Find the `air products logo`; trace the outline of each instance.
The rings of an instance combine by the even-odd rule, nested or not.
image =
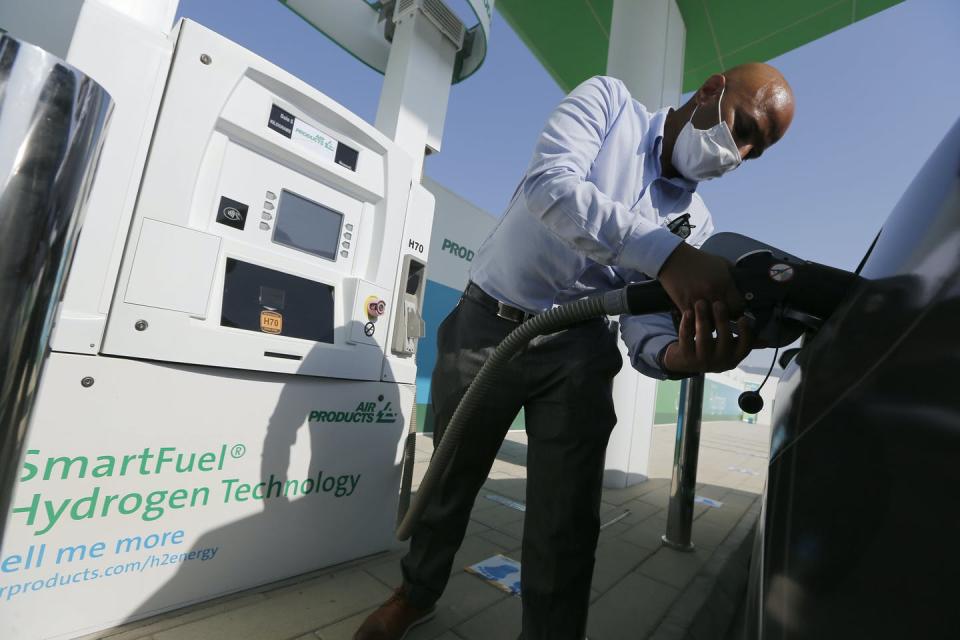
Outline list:
[[[312,127],[308,129],[301,125],[297,125],[293,132],[305,139],[330,151],[336,152],[336,142],[331,140]]]
[[[471,263],[475,255],[474,251],[447,238],[444,238],[441,247],[441,251],[445,251],[466,261]]]
[[[308,422],[327,423],[364,423],[391,424],[397,422],[400,415],[394,410],[390,401],[384,401],[384,395],[379,395],[376,402],[360,402],[353,411],[333,410],[313,410],[309,412]]]

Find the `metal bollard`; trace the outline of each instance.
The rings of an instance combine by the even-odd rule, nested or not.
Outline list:
[[[679,410],[676,434],[676,439],[666,533],[662,537],[663,544],[674,549],[684,551],[691,551],[695,548],[691,540],[694,501],[696,488],[696,481],[705,376],[702,374],[682,380],[681,385]]]
[[[55,314],[78,237],[87,198],[112,105],[112,100],[103,88],[87,76],[42,49],[4,35],[0,39],[0,538],[2,534],[14,491],[33,404]]]

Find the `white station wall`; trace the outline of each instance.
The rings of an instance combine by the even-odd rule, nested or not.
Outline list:
[[[470,265],[481,244],[497,223],[497,219],[489,213],[460,197],[436,182],[425,177],[421,183],[435,196],[434,224],[431,235],[430,260],[427,271],[427,282],[423,312],[427,334],[419,341],[417,357],[417,390],[418,420],[422,428],[427,414],[426,406],[429,402],[430,380],[436,359],[436,336],[437,328],[444,318],[456,305],[467,284]]]

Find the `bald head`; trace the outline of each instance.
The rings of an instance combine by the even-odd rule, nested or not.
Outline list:
[[[728,95],[739,106],[755,118],[762,129],[762,150],[770,146],[780,139],[789,127],[794,115],[794,96],[791,88],[781,73],[772,66],[761,63],[747,63],[727,70],[720,76],[726,78],[725,99]]]
[[[743,160],[755,159],[782,137],[790,126],[794,113],[794,96],[789,84],[778,70],[764,63],[747,63],[710,76],[704,82],[687,103],[668,115],[664,133],[662,163],[667,174],[677,174],[672,165],[672,149],[680,131],[689,120],[698,129],[709,129],[722,120],[727,123]]]

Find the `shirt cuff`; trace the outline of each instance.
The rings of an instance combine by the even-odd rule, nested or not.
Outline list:
[[[636,370],[645,375],[657,379],[679,379],[668,373],[663,366],[662,357],[669,344],[677,341],[677,336],[668,334],[652,336],[644,342],[642,349],[637,351],[635,355],[633,365]]]
[[[646,224],[639,224],[624,241],[617,263],[620,266],[627,267],[643,273],[653,278],[658,274],[665,261],[684,240],[661,226],[651,229]]]
[[[694,374],[671,372],[667,369],[664,363],[665,354],[670,345],[677,341],[676,339],[672,339],[657,352],[656,360],[658,367],[665,377],[665,379],[672,380],[679,380],[694,376]]]

